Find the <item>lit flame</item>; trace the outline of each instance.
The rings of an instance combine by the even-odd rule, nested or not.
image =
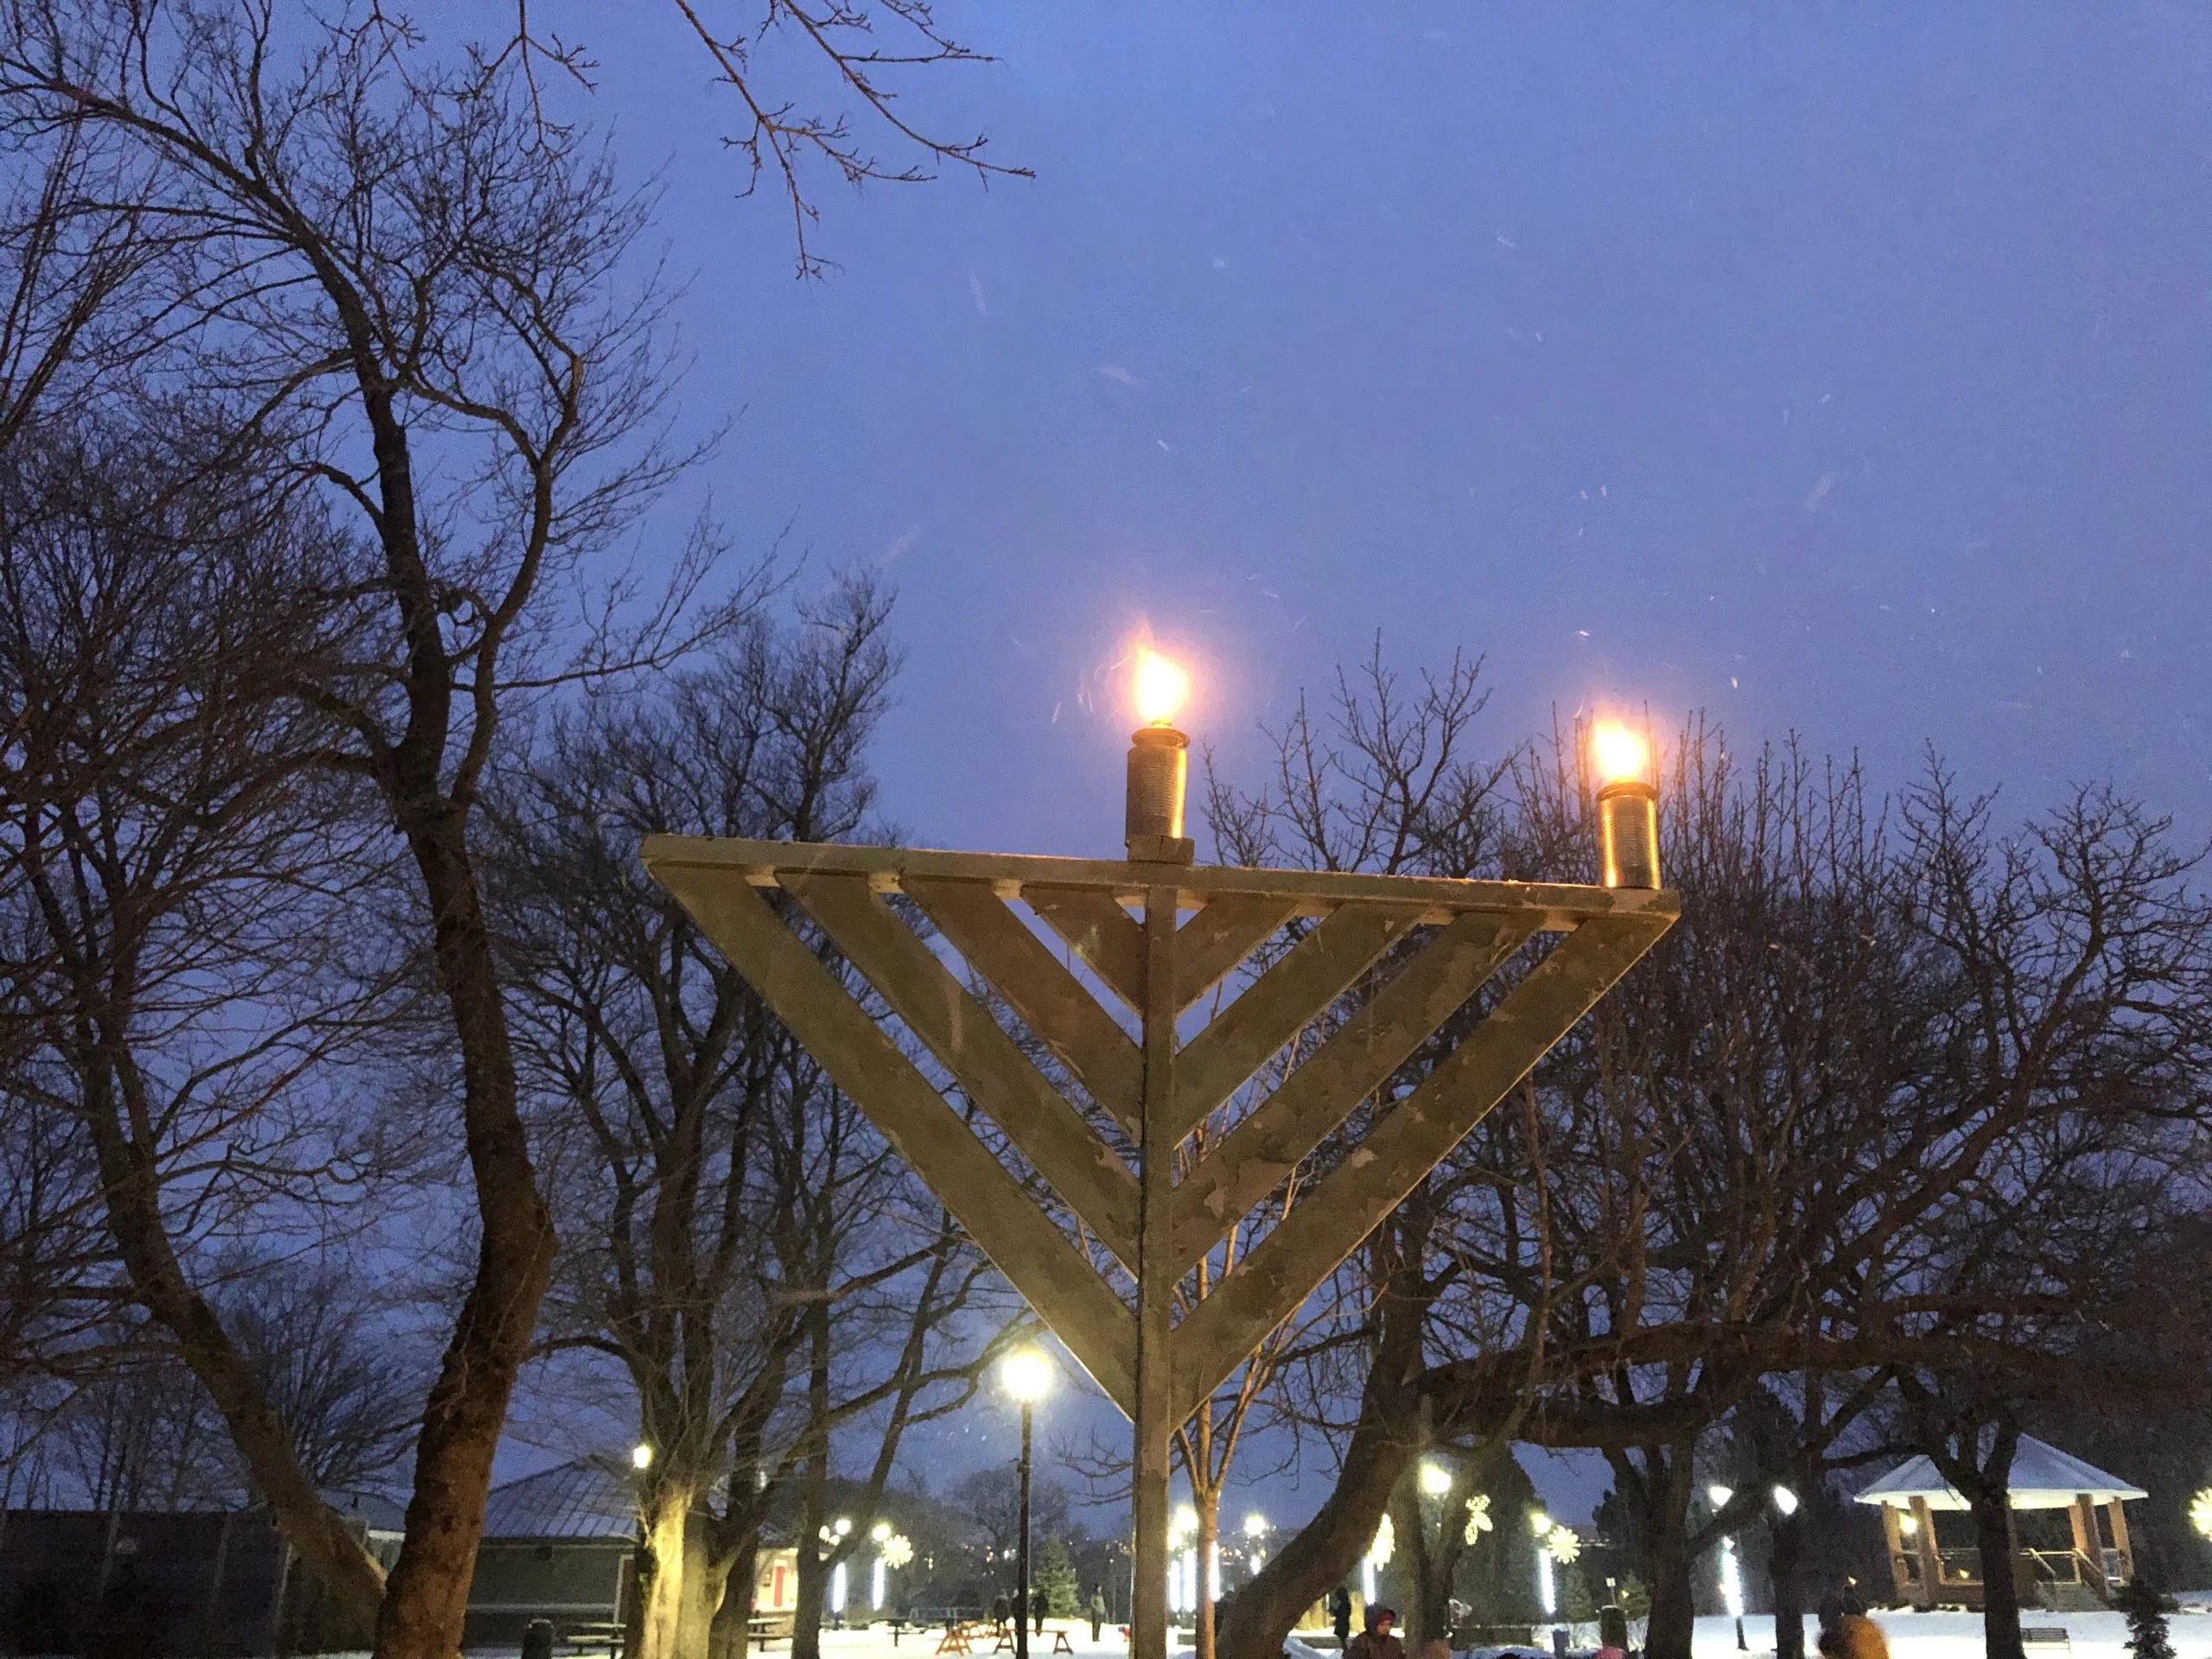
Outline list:
[[[1649,760],[1649,745],[1641,735],[1619,724],[1608,722],[1597,726],[1592,735],[1592,757],[1601,784],[1609,784],[1637,779],[1644,773]]]
[[[1188,696],[1190,683],[1188,673],[1175,663],[1147,646],[1137,647],[1133,680],[1133,698],[1140,718],[1149,725],[1168,725]]]

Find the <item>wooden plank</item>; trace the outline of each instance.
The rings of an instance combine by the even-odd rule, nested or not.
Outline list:
[[[1141,1137],[1140,1109],[1143,1061],[1137,1045],[1050,948],[983,883],[921,878],[908,881],[906,890],[965,959],[1014,1008],[1034,1035],[1057,1055],[1097,1103],[1135,1141]]]
[[[1418,924],[1414,915],[1404,909],[1348,904],[1325,919],[1186,1046],[1179,1058],[1175,1125],[1178,1139],[1195,1129],[1315,1016],[1332,1004],[1393,944]]]
[[[930,1084],[757,892],[722,873],[678,865],[654,872],[726,956],[918,1173],[972,1238],[1112,1400],[1127,1413],[1135,1408],[1135,1317]]]
[[[1413,1093],[1395,1104],[1346,1160],[1313,1186],[1291,1212],[1180,1325],[1174,1334],[1175,1409],[1191,1412],[1322,1281],[1655,942],[1665,927],[1637,918],[1587,923],[1561,943]]]
[[[1178,999],[1175,989],[1177,904],[1174,888],[1163,887],[1147,893],[1143,927],[1145,996],[1141,1237],[1136,1313],[1136,1409],[1134,1414],[1132,1512],[1134,1557],[1131,1659],[1167,1659],[1167,1523],[1173,1480],[1172,1442],[1185,1415],[1172,1413],[1174,1276],[1169,1269],[1176,1142],[1167,1130],[1175,1090]]]
[[[1282,895],[1259,893],[1225,893],[1213,898],[1179,928],[1176,938],[1176,989],[1179,1014],[1204,997],[1292,917],[1297,900]]]
[[[755,886],[776,886],[779,871],[867,874],[884,890],[898,890],[909,876],[990,881],[1004,897],[1020,896],[1030,885],[1101,890],[1123,904],[1138,905],[1160,868],[1121,861],[893,848],[658,835],[645,838],[640,856],[649,869],[681,864],[732,870]],[[1174,873],[1179,907],[1196,911],[1214,897],[1230,893],[1266,894],[1293,899],[1300,915],[1324,915],[1346,901],[1403,904],[1422,910],[1424,920],[1442,923],[1461,910],[1538,912],[1546,929],[1566,931],[1589,917],[1626,914],[1676,915],[1680,906],[1675,893],[1576,885],[1491,881],[1196,865]]]
[[[1138,1192],[1136,1178],[1112,1149],[1105,1146],[982,1004],[859,876],[794,876],[786,885],[897,1014],[947,1068],[972,1100],[999,1126],[1044,1179],[1126,1267],[1135,1269]]]
[[[1020,895],[1128,1007],[1141,1014],[1143,1010],[1144,944],[1141,928],[1121,906],[1110,892],[1096,888],[1024,885]]]
[[[1535,931],[1531,918],[1469,913],[1443,931],[1389,983],[1345,1021],[1271,1096],[1249,1114],[1185,1176],[1178,1193],[1175,1264],[1179,1275],[1188,1271],[1291,1173],[1297,1165],[1471,996],[1504,960]]]

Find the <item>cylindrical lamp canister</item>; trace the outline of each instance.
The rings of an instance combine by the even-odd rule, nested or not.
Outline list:
[[[1597,794],[1604,886],[1611,888],[1656,890],[1661,887],[1657,823],[1658,791],[1652,785],[1633,779],[1609,782]]]
[[[1167,726],[1152,725],[1135,731],[1128,755],[1124,841],[1132,861],[1189,864],[1193,860],[1195,843],[1183,835],[1188,763],[1188,737],[1183,733]]]

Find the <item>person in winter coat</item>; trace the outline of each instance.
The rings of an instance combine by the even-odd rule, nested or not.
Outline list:
[[[1348,1647],[1351,1634],[1351,1599],[1347,1587],[1340,1583],[1328,1598],[1327,1610],[1331,1617],[1340,1651]]]
[[[1366,1611],[1363,1630],[1345,1649],[1347,1659],[1405,1659],[1404,1643],[1393,1630],[1397,1616],[1395,1609],[1385,1606],[1370,1605]]]
[[[1102,1629],[1109,1613],[1102,1586],[1095,1585],[1089,1599],[1086,1609],[1090,1626],[1091,1640],[1095,1645],[1100,1641]]]

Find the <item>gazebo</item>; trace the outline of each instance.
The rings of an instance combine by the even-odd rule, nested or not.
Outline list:
[[[2012,1515],[2014,1580],[2024,1605],[2078,1610],[2101,1606],[2134,1574],[2124,1504],[2147,1493],[2044,1442],[2023,1435],[2013,1462],[2007,1502]],[[1924,1609],[1941,1604],[1981,1607],[1985,1577],[1965,1498],[1944,1481],[1927,1456],[1914,1457],[1856,1494],[1856,1502],[1880,1507],[1897,1600]],[[2062,1510],[2069,1525],[2056,1524]]]

